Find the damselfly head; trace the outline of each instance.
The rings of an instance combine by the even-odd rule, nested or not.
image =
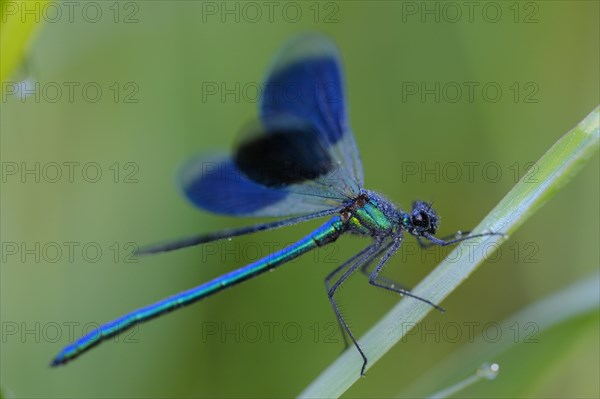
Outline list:
[[[435,235],[438,227],[439,219],[438,215],[431,207],[432,204],[421,201],[415,201],[412,206],[412,210],[404,219],[405,227],[410,234],[417,236],[423,236],[424,234]]]

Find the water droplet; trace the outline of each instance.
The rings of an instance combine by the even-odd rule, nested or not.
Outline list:
[[[485,378],[489,380],[492,380],[496,378],[499,373],[500,368],[499,364],[495,363],[489,364],[490,363],[485,363],[481,365],[477,371],[477,375],[481,378]]]

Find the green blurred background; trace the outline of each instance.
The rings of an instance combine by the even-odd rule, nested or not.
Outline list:
[[[296,395],[336,358],[343,346],[322,282],[328,271],[366,244],[363,238],[343,238],[331,250],[318,252],[204,301],[141,326],[126,340],[104,344],[67,366],[51,370],[47,363],[69,340],[69,324],[76,338],[86,323],[100,323],[200,283],[247,263],[268,250],[267,242],[280,247],[306,234],[316,223],[236,239],[223,245],[184,250],[127,263],[128,242],[143,244],[255,222],[209,214],[191,207],[178,193],[173,177],[181,163],[196,153],[231,147],[241,126],[256,115],[255,91],[277,49],[298,31],[321,31],[333,37],[343,53],[351,122],[363,160],[366,185],[407,208],[415,198],[433,200],[442,218],[442,234],[472,228],[515,183],[515,165],[519,174],[599,103],[599,2],[475,2],[472,17],[464,3],[374,1],[265,3],[180,1],[141,1],[137,2],[76,2],[71,15],[63,2],[59,19],[41,4],[42,23],[19,68],[7,80],[38,82],[43,90],[22,100],[18,95],[3,93],[1,118],[3,175],[1,198],[2,231],[1,302],[2,339],[0,387],[6,397],[285,397]],[[447,314],[431,313],[419,330],[392,350],[346,393],[347,397],[393,397],[449,355],[470,344],[466,326],[457,342],[445,336],[442,328],[449,323],[476,323],[475,336],[480,338],[484,324],[498,322],[538,300],[599,269],[599,163],[597,155],[583,171],[501,248],[496,261],[489,261],[443,303]],[[480,383],[461,394],[480,396],[599,396],[598,312],[535,335],[537,343],[523,343],[524,325],[512,351],[502,358],[500,376],[494,382]],[[345,285],[338,300],[358,336],[398,301],[398,297],[370,287],[360,275]],[[390,263],[387,275],[412,287],[436,265],[443,251],[429,251],[423,260],[408,239],[405,253]],[[440,98],[402,95],[408,84],[433,86],[440,82]],[[72,183],[65,174],[53,183],[52,163],[78,162]],[[9,174],[7,167],[34,168],[37,162],[48,174],[35,183],[33,175]],[[81,166],[94,161],[103,174],[97,183],[84,181]],[[472,102],[466,95],[454,103],[452,86],[477,83]],[[465,167],[457,180],[446,165],[480,162],[470,180]],[[214,83],[238,90],[238,95],[208,95],[202,88]],[[81,90],[88,82],[104,90],[98,102],[86,101]],[[86,243],[103,250],[96,263],[86,260],[81,250]],[[33,255],[23,255],[20,245],[36,246],[48,248],[37,262]],[[408,175],[407,167],[432,168],[439,162],[440,174]],[[486,83],[503,89],[496,103],[481,92]],[[456,363],[451,370],[466,378],[472,371],[472,365]],[[52,102],[54,84],[63,88],[62,99]],[[67,82],[76,82],[73,101],[68,100]],[[445,382],[434,380],[425,395],[443,387]],[[67,242],[79,243],[69,260]],[[54,262],[53,242],[64,251]],[[492,172],[498,168],[503,173],[496,182]],[[483,174],[482,166],[492,163],[494,168]]]

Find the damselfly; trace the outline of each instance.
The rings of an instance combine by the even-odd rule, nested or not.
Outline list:
[[[341,314],[335,300],[336,291],[356,270],[366,274],[370,284],[419,300],[441,310],[438,305],[412,294],[400,285],[380,276],[381,271],[402,244],[405,232],[415,237],[421,246],[434,245],[445,246],[470,238],[494,233],[436,238],[439,218],[428,202],[414,201],[411,211],[403,211],[382,196],[363,188],[363,172],[359,153],[347,120],[343,80],[338,49],[328,38],[315,34],[303,34],[287,43],[276,58],[266,80],[259,108],[259,121],[247,133],[231,155],[211,158],[200,157],[191,161],[181,173],[181,187],[189,200],[198,207],[217,213],[240,216],[280,217],[296,215],[279,221],[197,236],[140,250],[145,254],[169,251],[257,232],[275,229],[330,215],[329,220],[307,236],[279,251],[206,283],[125,315],[96,329],[63,349],[53,361],[52,366],[64,364],[104,341],[140,323],[193,303],[281,265],[314,249],[335,242],[342,234],[354,234],[371,237],[371,243],[330,273],[325,280],[328,297],[341,327],[363,358],[362,375],[365,371],[367,358]]]

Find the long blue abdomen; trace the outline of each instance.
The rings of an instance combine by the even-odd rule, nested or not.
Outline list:
[[[63,349],[52,362],[51,366],[57,366],[72,360],[103,341],[124,331],[138,324],[154,318],[171,311],[191,304],[250,278],[274,268],[303,254],[315,248],[336,240],[343,231],[344,225],[338,215],[319,228],[299,241],[283,249],[246,266],[221,276],[199,286],[172,296],[147,307],[139,309],[101,326]]]

